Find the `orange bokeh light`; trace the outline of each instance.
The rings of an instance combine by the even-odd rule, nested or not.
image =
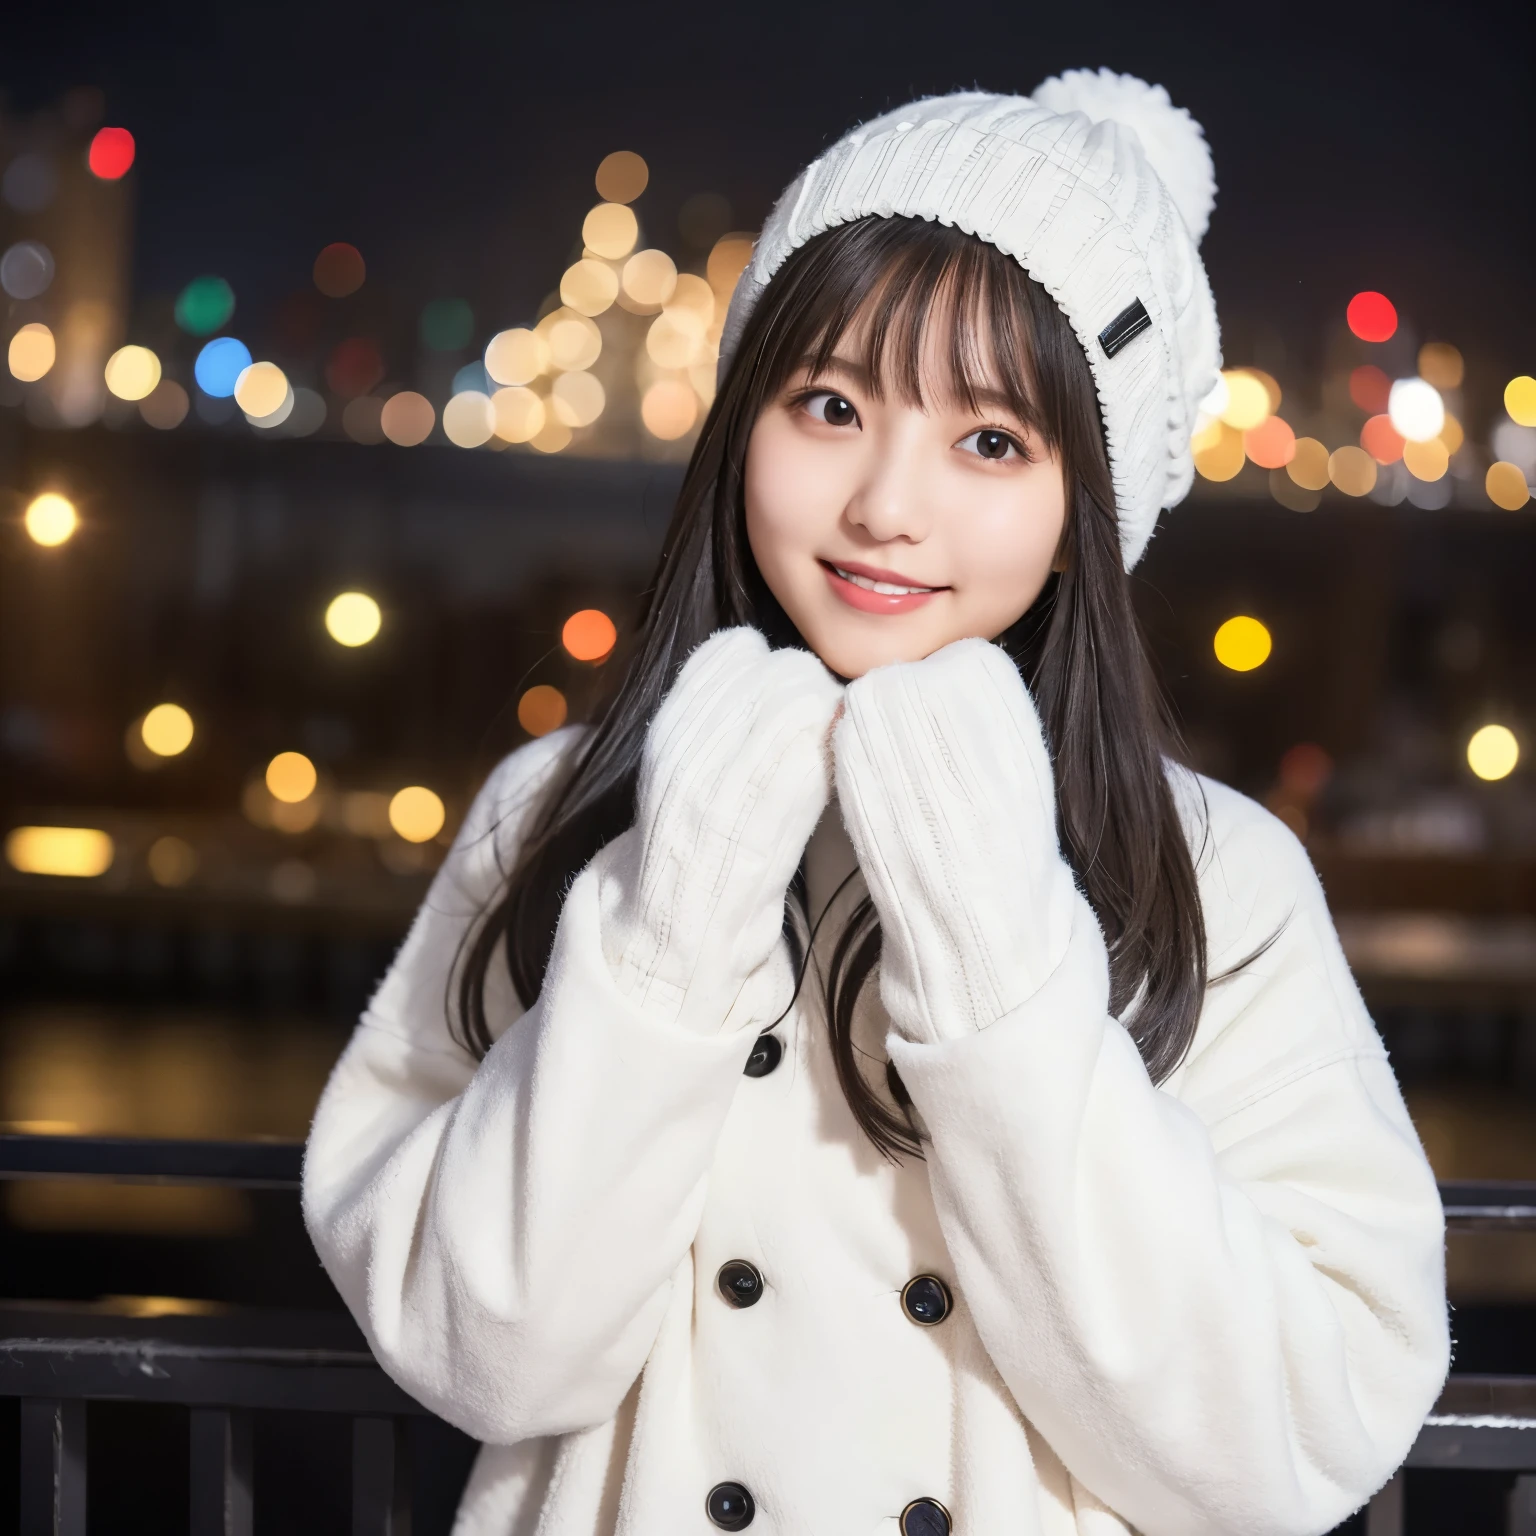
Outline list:
[[[1271,416],[1259,425],[1244,433],[1244,449],[1249,460],[1265,469],[1280,469],[1290,462],[1296,452],[1296,441],[1293,429],[1279,416]]]
[[[313,277],[316,287],[328,297],[346,297],[361,287],[366,278],[366,266],[360,251],[350,243],[336,242],[324,247],[316,258],[313,269]]]
[[[1379,463],[1384,465],[1400,462],[1404,451],[1404,440],[1394,427],[1388,415],[1373,415],[1363,426],[1360,435],[1360,446]]]
[[[596,609],[585,609],[570,615],[562,629],[562,644],[575,660],[593,662],[600,661],[612,651],[617,639],[616,627],[606,614]]]
[[[1349,381],[1349,393],[1354,404],[1369,415],[1384,415],[1388,409],[1391,381],[1383,370],[1373,365],[1363,365],[1352,370]]]

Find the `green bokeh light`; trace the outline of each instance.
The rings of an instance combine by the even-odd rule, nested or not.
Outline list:
[[[194,336],[208,336],[226,325],[234,312],[235,296],[228,282],[217,276],[203,276],[192,280],[182,291],[175,303],[175,319],[180,328]]]
[[[438,299],[430,302],[423,309],[420,320],[420,333],[423,344],[431,350],[442,352],[460,350],[469,346],[473,336],[474,316],[469,304],[461,299]]]

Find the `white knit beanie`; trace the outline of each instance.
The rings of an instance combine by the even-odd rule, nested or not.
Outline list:
[[[1191,441],[1197,408],[1215,384],[1221,360],[1215,305],[1198,251],[1216,194],[1211,157],[1200,126],[1158,86],[1105,70],[1079,70],[1045,81],[1030,98],[966,92],[914,102],[852,130],[803,172],[781,197],[763,230],[731,303],[721,342],[722,378],[753,306],[790,253],[827,229],[872,215],[926,218],[973,234],[1014,258],[1063,310],[1088,358],[1097,390],[1112,469],[1125,567],[1136,565],[1163,509],[1187,495],[1193,476]]]

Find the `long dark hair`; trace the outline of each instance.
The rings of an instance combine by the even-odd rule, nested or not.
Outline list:
[[[839,342],[858,337],[874,388],[922,404],[922,342],[929,323],[947,317],[949,387],[973,406],[979,389],[1001,387],[1015,410],[1060,456],[1069,507],[1059,566],[1031,610],[998,641],[1018,665],[1039,709],[1054,760],[1061,846],[1104,930],[1109,949],[1111,1009],[1124,1018],[1154,1081],[1167,1077],[1189,1049],[1206,987],[1206,940],[1193,862],[1167,777],[1167,760],[1178,756],[1176,736],[1149,664],[1122,561],[1110,469],[1094,387],[1083,350],[1059,308],[1013,259],[974,237],[925,220],[868,218],[824,233],[786,259],[753,310],[687,470],[631,653],[608,700],[536,810],[503,889],[470,932],[451,983],[450,1013],[456,1037],[478,1057],[491,1047],[484,988],[491,965],[504,962],[525,1006],[540,992],[565,894],[579,870],[632,823],[640,755],[649,721],[691,650],[722,626],[755,625],[775,645],[803,643],[759,574],[747,544],[743,484],[749,438],[759,415],[808,359],[823,367]],[[855,1005],[879,958],[880,927],[866,896],[837,937],[826,983],[832,1049],[843,1091],[861,1128],[887,1156],[920,1151],[899,1082],[888,1072],[896,1109],[875,1090],[852,1039]]]

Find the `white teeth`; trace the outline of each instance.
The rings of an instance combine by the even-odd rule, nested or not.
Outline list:
[[[880,581],[861,575],[850,572],[834,565],[833,568],[840,577],[854,585],[880,595],[913,595],[931,592],[938,589],[932,587],[906,586]]]

